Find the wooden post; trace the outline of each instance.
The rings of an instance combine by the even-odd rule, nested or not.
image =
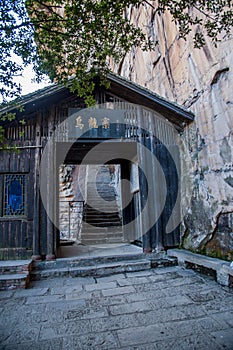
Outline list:
[[[129,184],[127,184],[123,180],[121,189],[122,197],[122,208],[123,226],[124,236],[126,240],[130,240],[130,233],[128,229],[127,230],[128,225],[131,221],[131,217],[130,206],[131,205],[130,200],[131,196],[130,191]],[[129,165],[129,161],[125,161],[121,163],[121,179],[130,181]]]
[[[47,220],[47,249],[46,260],[54,260],[55,258],[54,245],[54,227],[53,223],[54,217],[54,174],[55,170],[54,163],[54,151],[53,128],[53,116],[51,112],[50,119],[48,122],[48,142],[47,146],[48,150],[47,159],[47,215],[48,213]]]
[[[140,192],[141,208],[142,212],[147,202],[148,192],[148,186],[147,181],[146,174],[143,173],[142,169],[146,169],[147,166],[145,156],[145,149],[144,151],[145,143],[145,136],[143,130],[143,121],[142,110],[140,109],[138,110],[139,138],[138,152],[139,168],[139,182]],[[149,215],[148,210],[143,211],[143,215],[141,211],[141,223],[143,250],[144,253],[151,253],[152,251],[151,238],[151,234],[150,230],[146,229],[148,228]]]
[[[39,220],[40,213],[39,202],[39,169],[40,153],[41,151],[39,147],[41,140],[39,120],[37,120],[36,129],[36,144],[37,148],[35,150],[35,156],[34,177],[34,193],[33,214],[33,251],[32,260],[41,260],[40,249],[40,241]]]
[[[161,213],[159,217],[159,213],[161,210],[161,202],[162,200],[161,195],[161,191],[163,191],[163,186],[161,182],[162,180],[160,176],[159,177],[159,172],[158,165],[155,160],[157,157],[157,142],[159,142],[155,134],[157,131],[158,125],[156,117],[150,114],[149,117],[150,139],[150,151],[152,155],[151,174],[152,179],[153,193],[153,204],[154,202],[153,211],[154,209],[153,217],[157,218],[156,222],[153,225],[151,229],[152,245],[156,252],[160,251],[164,249],[163,245],[163,241],[161,225],[158,224],[161,220]]]

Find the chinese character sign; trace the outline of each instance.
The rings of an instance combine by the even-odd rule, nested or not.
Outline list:
[[[76,128],[78,128],[82,130],[84,126],[84,124],[82,122],[82,117],[80,116],[79,115],[76,119]]]
[[[102,125],[103,129],[109,129],[110,127],[110,122],[109,121],[110,119],[106,117],[102,119]]]
[[[77,139],[77,137],[88,138],[110,138],[108,137],[115,138],[124,137],[125,133],[124,127],[120,127],[124,124],[125,114],[125,110],[101,109],[94,109],[96,108],[86,110],[86,109],[81,110],[79,109],[71,108],[69,112],[68,133],[70,139]]]
[[[97,129],[98,127],[97,121],[95,117],[90,117],[88,121],[89,127],[90,129],[93,128]]]

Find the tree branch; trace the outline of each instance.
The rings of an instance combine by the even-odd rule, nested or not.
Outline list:
[[[206,17],[212,20],[212,21],[216,20],[214,18],[210,16],[210,15],[199,8],[195,5],[193,4],[192,6],[198,11],[204,15]]]
[[[42,23],[46,23],[53,22],[55,21],[52,19],[46,19],[46,21],[42,20],[39,21],[37,20],[34,21],[34,20],[26,22],[24,22],[20,24],[13,26],[15,25],[10,26],[0,27],[0,31],[2,31],[15,30],[23,27],[32,26]],[[65,22],[67,21],[63,18],[64,19],[56,20],[58,22]]]
[[[54,11],[53,8],[57,8],[56,9],[58,8],[60,9],[63,8],[59,5],[56,6],[55,4],[54,6],[45,4],[42,2],[38,0],[35,1],[40,5],[45,7],[50,13],[55,14],[61,18],[63,18],[60,14]]]
[[[150,3],[146,0],[143,0],[143,2],[147,4],[154,9],[155,9],[155,6]]]

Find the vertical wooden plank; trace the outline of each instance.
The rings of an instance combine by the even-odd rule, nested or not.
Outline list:
[[[39,219],[39,170],[40,150],[38,147],[35,151],[34,156],[35,161],[34,164],[34,172],[33,177],[34,181],[33,186],[34,195],[33,200],[33,260],[39,260],[41,259],[40,250],[40,240]],[[37,137],[36,144],[39,145],[40,143],[40,128],[38,124],[37,125]]]
[[[19,154],[13,151],[11,153],[10,151],[9,167],[9,172],[11,172],[15,173],[19,172]]]
[[[36,192],[34,190],[34,172],[32,168],[30,172],[28,175],[27,180],[28,178],[27,189],[27,206],[28,214],[27,212],[28,220],[32,220],[34,217],[34,210],[33,206],[34,202],[34,197],[36,194]],[[33,150],[30,152],[34,155],[35,150]],[[33,161],[31,158],[31,162],[33,163]]]
[[[51,110],[50,118],[48,124],[49,137],[49,141],[46,147],[47,147],[47,167],[48,171],[47,176],[47,185],[46,183],[47,191],[47,227],[47,249],[46,260],[50,260],[55,259],[54,244],[54,229],[53,225],[54,215],[54,169],[55,171],[54,162],[54,148],[53,131],[54,119],[53,110]]]
[[[33,248],[33,221],[29,221],[27,224],[26,240],[25,245],[25,246],[27,250],[31,250],[32,252]],[[33,255],[33,252],[32,253]]]
[[[4,222],[2,221],[0,221],[0,248],[3,248],[4,246],[4,241],[5,243],[4,236]]]
[[[4,192],[4,175],[2,174],[0,174],[0,217],[4,216],[3,215],[3,208]]]
[[[10,223],[7,221],[5,221],[4,224],[3,233],[4,231],[4,238],[3,245],[6,249],[9,245],[10,235]]]
[[[10,171],[9,167],[10,161],[10,152],[4,151],[6,152],[0,151],[0,172],[5,173],[9,172]]]
[[[30,153],[30,149],[21,149],[19,155],[19,172],[24,173],[29,173],[30,169],[30,158],[31,160]]]
[[[152,252],[151,232],[147,229],[148,225],[147,224],[149,220],[149,215],[148,210],[143,210],[147,203],[148,191],[148,186],[147,179],[142,169],[146,169],[145,148],[144,150],[145,138],[145,132],[143,129],[143,125],[142,116],[139,110],[139,117],[138,115],[140,129],[139,130],[139,139],[138,150],[139,172],[139,184],[140,190],[141,212],[141,229],[143,245],[143,252],[148,253]]]
[[[178,159],[175,159],[179,156],[178,153],[178,147],[174,145],[168,147],[168,153],[169,155],[167,161],[169,170],[168,179],[168,194],[167,209],[166,207],[167,213],[168,218],[166,224],[167,227],[169,217],[171,218],[174,228],[171,232],[167,233],[165,237],[166,239],[166,246],[170,247],[179,245],[180,241],[180,230],[178,225],[176,224],[180,222],[180,206],[179,179],[179,164]]]
[[[39,236],[40,254],[42,257],[46,256],[47,248],[47,214],[44,208],[41,198],[39,198],[39,214],[40,212],[39,221],[39,231],[40,235]]]
[[[122,186],[121,190],[122,196],[122,205],[123,211],[122,209],[123,226],[124,236],[126,240],[130,240],[130,233],[128,228],[128,224],[129,224],[131,220],[130,207],[130,202],[129,204],[130,198],[130,190],[128,184],[124,181],[121,182]],[[127,161],[123,161],[121,165],[121,180],[129,180],[130,179],[129,164]]]

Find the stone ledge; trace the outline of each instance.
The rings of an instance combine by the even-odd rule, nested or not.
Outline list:
[[[29,281],[29,275],[27,274],[11,274],[7,275],[1,275],[0,278],[0,291],[13,290],[11,289],[23,288],[23,289],[27,288]]]
[[[231,286],[233,281],[232,279],[233,275],[233,268],[230,267],[230,261],[229,263],[225,261],[215,258],[213,258],[199,254],[194,253],[186,250],[180,249],[170,249],[167,251],[167,255],[172,257],[176,257],[178,260],[178,264],[181,265],[186,266],[187,263],[191,263],[196,265],[202,267],[213,270],[217,273],[216,274],[217,282],[222,285],[225,286]]]

